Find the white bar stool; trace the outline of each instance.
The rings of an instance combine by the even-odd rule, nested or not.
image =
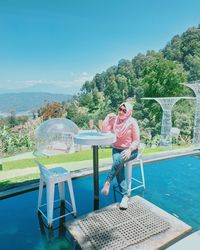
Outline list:
[[[145,144],[141,143],[140,144],[138,149],[139,151],[138,156],[133,160],[129,161],[125,163],[126,173],[126,177],[127,191],[127,195],[130,196],[132,191],[143,187],[145,190],[145,180],[143,164],[143,160],[142,158],[145,147]],[[132,177],[132,173],[133,163],[137,161],[139,161],[141,174],[141,179],[137,179]],[[132,182],[134,181],[140,184],[132,188]],[[125,194],[124,192],[123,194]]]
[[[39,161],[35,160],[40,170],[40,182],[39,186],[38,207],[38,211],[47,219],[48,227],[51,227],[53,221],[70,214],[72,214],[76,217],[76,206],[74,196],[73,188],[71,178],[70,171],[67,170],[61,167],[51,168],[53,169],[48,169],[42,164]],[[53,213],[54,203],[59,200],[54,201],[54,197],[55,185],[58,184],[59,193],[60,197],[60,201],[64,201],[65,202],[72,207],[72,211],[61,216],[54,218],[53,217]],[[65,183],[67,180],[70,195],[71,203],[68,202],[65,198]],[[41,203],[42,201],[42,196],[44,183],[46,183],[46,187],[47,203],[42,205]],[[47,216],[44,214],[40,208],[46,205],[47,205]]]

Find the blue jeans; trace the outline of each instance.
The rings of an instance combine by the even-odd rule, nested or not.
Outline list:
[[[125,180],[124,167],[124,163],[126,163],[128,161],[132,160],[136,158],[138,154],[138,149],[134,150],[131,154],[130,158],[127,160],[126,161],[122,158],[121,153],[123,150],[115,148],[112,149],[113,164],[111,169],[108,175],[106,180],[110,182],[112,181],[115,176],[116,176],[117,181],[119,186],[120,191],[125,191],[127,190],[127,186]]]

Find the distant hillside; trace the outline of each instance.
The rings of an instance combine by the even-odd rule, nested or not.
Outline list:
[[[59,102],[66,101],[70,100],[72,96],[70,95],[59,94],[43,93],[6,93],[4,94],[0,94],[0,112],[7,112],[14,111],[18,112],[25,111],[29,111],[36,110],[42,106],[46,104],[46,102],[50,102],[54,101]]]
[[[164,97],[187,96],[194,96],[191,90],[180,83],[194,81],[200,82],[200,26],[190,28],[182,34],[174,36],[163,49],[157,52],[149,49],[145,55],[140,53],[130,60],[121,59],[118,64],[110,67],[102,73],[97,73],[91,81],[86,81],[82,87],[80,92],[76,99],[76,105],[72,102],[67,111],[67,117],[72,120],[80,127],[86,127],[90,119],[94,119],[94,124],[98,124],[98,121],[105,118],[108,113],[117,112],[120,103],[128,99],[134,104],[134,110],[133,115],[138,121],[139,126],[141,130],[141,137],[145,141],[153,144],[151,138],[155,137],[155,143],[160,133],[162,117],[162,110],[159,104],[154,101],[145,101],[141,98],[148,97]],[[181,131],[181,143],[189,143],[193,135],[192,129],[194,122],[194,104],[188,100],[181,100],[173,107],[172,118],[173,126],[178,127]]]
[[[0,88],[0,92],[1,94],[10,93],[42,93],[46,93],[48,89],[48,93],[57,94],[71,94],[71,89],[55,85],[51,84],[45,84],[39,83],[41,84],[36,84],[28,87],[15,89],[14,88],[10,89]]]

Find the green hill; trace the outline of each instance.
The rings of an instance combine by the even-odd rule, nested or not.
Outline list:
[[[141,131],[142,137],[151,140],[151,136],[154,137],[160,134],[162,111],[160,105],[154,101],[143,101],[142,97],[162,97],[185,96],[194,96],[194,93],[188,88],[180,84],[180,83],[200,80],[200,26],[190,28],[180,35],[175,35],[166,45],[162,50],[158,51],[148,50],[145,55],[140,53],[130,60],[121,59],[117,65],[112,66],[102,73],[97,73],[91,81],[86,81],[82,87],[81,93],[75,99],[76,102],[72,102],[67,111],[68,117],[77,123],[80,127],[87,126],[89,119],[93,119],[97,125],[99,119],[104,119],[109,112],[116,112],[119,104],[130,98],[134,105],[134,109],[133,116],[138,120]],[[172,113],[172,119],[173,125],[181,129],[181,141],[190,142],[193,133],[195,106],[193,101],[181,100],[174,107]]]

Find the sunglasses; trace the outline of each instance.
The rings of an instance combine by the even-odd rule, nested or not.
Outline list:
[[[122,113],[126,114],[127,110],[120,107],[119,108],[118,110],[124,112]]]

